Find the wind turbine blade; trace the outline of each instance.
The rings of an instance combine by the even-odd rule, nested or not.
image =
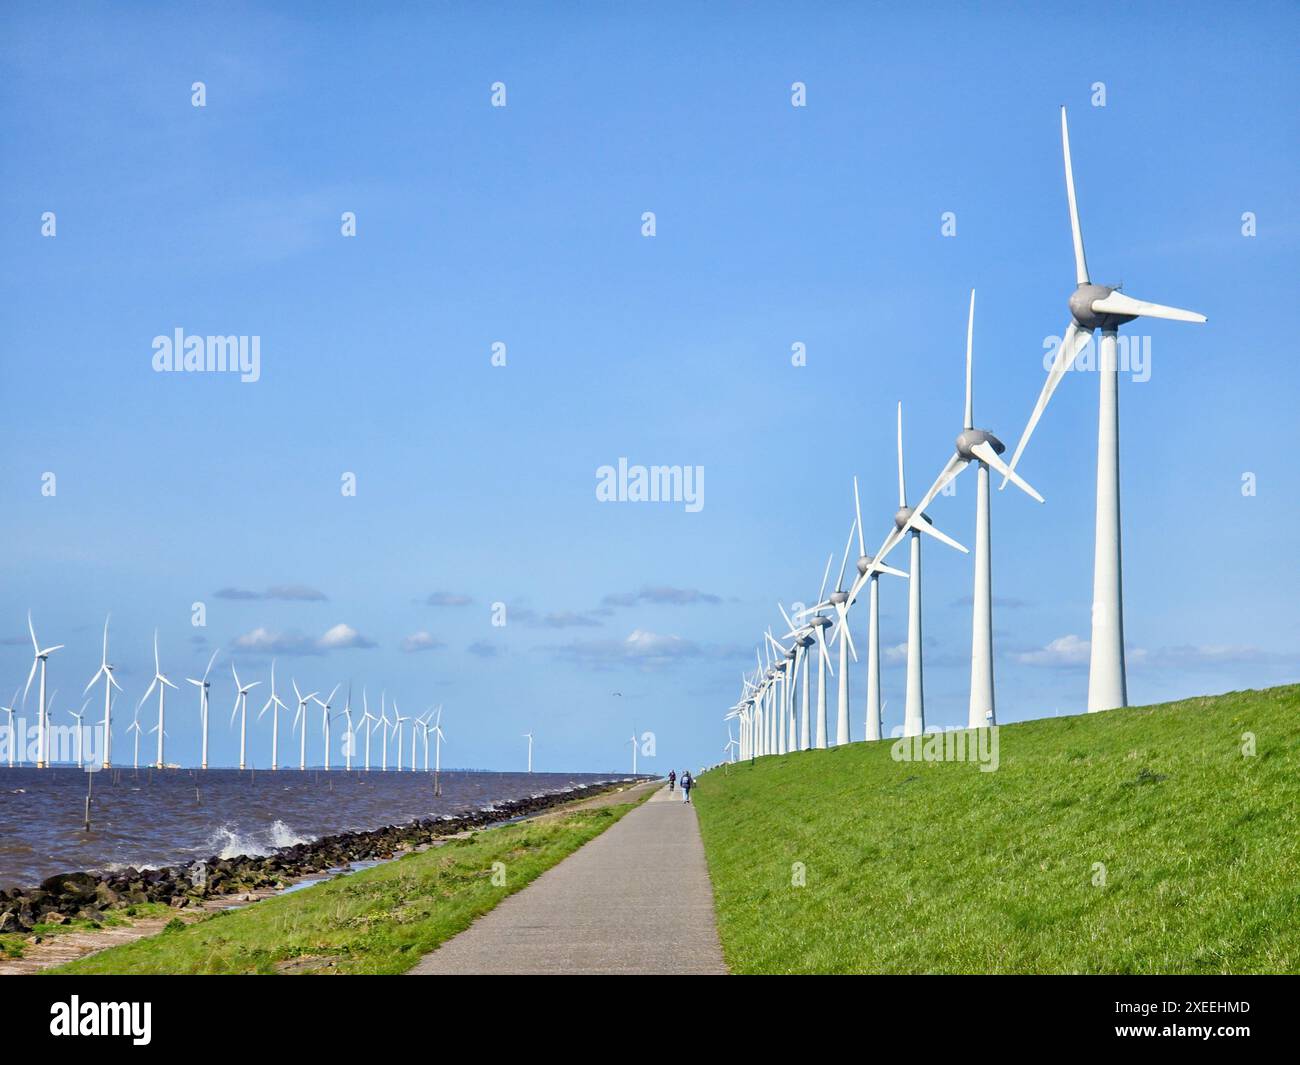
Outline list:
[[[1086,342],[1091,336],[1091,330],[1082,330],[1072,320],[1065,332],[1035,406],[1008,465],[1014,470],[1052,395],[1063,377],[1073,364],[1079,350],[1083,345],[1080,341]],[[1000,488],[1006,488],[1005,477]]]
[[[849,557],[854,536],[856,529],[856,519],[851,525],[845,547],[840,571],[837,577],[836,589],[843,591],[843,579]]]
[[[909,526],[927,534],[963,553],[969,553],[967,548],[955,540],[938,530],[932,525],[922,519]]]
[[[142,697],[138,705],[138,708],[144,704],[152,693],[157,685],[157,677],[155,677]]]
[[[789,629],[793,631],[796,627],[785,610],[782,604],[778,602],[778,608]]]
[[[206,681],[213,664],[214,664],[215,660],[219,653],[219,648],[214,651],[204,672],[203,676],[203,680]]]
[[[850,652],[855,663],[858,659],[848,620],[848,603],[838,604],[840,616],[840,628],[842,635],[847,641]]]
[[[67,645],[54,645],[54,646],[47,648],[40,652],[41,654],[46,655],[52,654],[53,652],[63,648]]]
[[[118,690],[119,692],[123,690],[122,686],[115,679],[111,671],[108,671],[107,676],[110,684]]]
[[[862,521],[858,480],[855,474],[853,481],[854,485],[855,513],[859,552],[859,556],[865,555],[865,548]]]
[[[971,289],[966,348],[965,406],[964,411],[964,429],[973,429],[972,365],[973,347],[973,320],[975,305],[975,290]]]
[[[1007,465],[1003,462],[990,443],[986,440],[972,448],[972,452],[982,460],[991,468],[1000,473],[1036,501],[1044,503],[1043,497]]]
[[[155,671],[157,675],[161,672],[160,667],[158,644],[158,630],[155,628],[154,641],[155,663]]]
[[[107,648],[108,636],[109,620],[111,617],[111,612],[106,618],[103,636],[103,642],[102,663],[106,663],[107,659]]]
[[[829,674],[833,677],[834,671],[826,646],[826,642],[824,636],[824,627],[819,626],[817,630],[817,641],[821,657]]]
[[[1105,297],[1092,302],[1092,308],[1095,312],[1155,318],[1196,323],[1207,323],[1207,317],[1195,312],[1134,299],[1116,290]]]
[[[35,653],[39,655],[40,650],[35,633],[30,610],[29,610],[27,619]]]
[[[955,452],[949,459],[929,489],[912,512],[912,516],[909,520],[909,526],[924,522],[922,515],[925,509],[943,489],[950,482],[969,464],[970,460],[963,457]]]
[[[904,472],[903,457],[901,401],[899,401],[897,407],[897,450],[899,493],[899,507],[906,507],[906,496]]]
[[[833,552],[829,554],[821,585],[817,598],[820,602],[824,597],[830,568],[833,562]]]
[[[903,578],[908,578],[909,574],[902,570],[887,565],[883,563],[874,563],[871,567],[872,570],[897,576]]]
[[[99,670],[92,677],[83,691],[83,695],[89,692],[91,688],[105,671],[102,665]]]
[[[1089,279],[1077,203],[1070,148],[1066,108],[1061,106],[1061,128],[1066,184],[1076,270],[1076,281],[1078,285],[1089,284]]]

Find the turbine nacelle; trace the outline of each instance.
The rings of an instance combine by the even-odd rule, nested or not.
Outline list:
[[[1005,445],[991,433],[985,430],[969,428],[964,430],[956,439],[956,451],[964,459],[971,461],[979,461],[980,457],[974,453],[974,449],[985,442],[999,455],[1003,454],[1006,449]]]
[[[816,628],[824,628],[829,627],[832,623],[830,619],[822,615],[816,615],[808,619],[807,625]]]
[[[915,511],[913,507],[904,506],[899,508],[894,517],[896,527],[900,532],[906,531]],[[926,523],[932,525],[933,523],[929,516],[923,513],[919,517]]]
[[[1105,300],[1119,290],[1112,287],[1090,283],[1079,284],[1069,298],[1069,308],[1073,319],[1081,329],[1090,330],[1100,329],[1104,330],[1113,329],[1136,318],[1136,314],[1119,314],[1097,309],[1096,304]]]
[[[838,606],[848,601],[849,596],[847,592],[842,590],[837,590],[828,597],[828,601],[831,605]]]

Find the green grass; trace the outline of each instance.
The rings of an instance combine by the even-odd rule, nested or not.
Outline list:
[[[696,797],[726,961],[735,973],[926,973],[1220,973],[1300,971],[1300,685],[1004,726],[999,737],[1000,769],[982,773],[975,764],[894,761],[891,741],[767,758],[701,776]],[[804,864],[807,886],[792,886],[796,862]],[[1247,732],[1255,736],[1255,755],[1242,754]],[[1098,885],[1095,862],[1105,865],[1105,884]]]
[[[70,974],[213,974],[299,972],[394,974],[408,970],[430,951],[621,818],[635,804],[618,804],[569,813],[565,816],[492,829],[350,875],[214,916],[95,954],[49,971]],[[505,885],[493,884],[493,866],[497,861],[505,865]]]
[[[30,932],[0,934],[0,958],[22,958],[35,937],[47,938],[73,932],[86,932],[102,927],[116,927],[128,925],[136,919],[160,916],[173,911],[167,905],[159,903],[140,903],[117,910],[105,911],[97,923],[73,918],[61,924],[43,922],[36,924]]]

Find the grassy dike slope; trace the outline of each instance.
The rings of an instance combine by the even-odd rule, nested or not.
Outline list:
[[[1300,685],[1138,708],[1008,725],[999,730],[1000,769],[982,773],[974,764],[897,762],[891,756],[892,741],[760,759],[702,775],[696,797],[726,961],[737,973],[950,972],[1111,973],[1300,972]],[[791,886],[796,861],[806,868],[806,887]],[[1256,754],[1242,754],[1247,732],[1255,734]],[[1105,864],[1105,885],[1096,885],[1094,862]]]
[[[609,827],[647,796],[649,792],[623,803],[606,805],[487,830],[356,873],[265,900],[242,909],[221,912],[198,922],[104,951],[49,971],[56,974],[218,974],[306,972],[394,974],[410,969],[426,953],[469,926],[471,922]],[[493,884],[493,863],[505,865],[505,885]]]

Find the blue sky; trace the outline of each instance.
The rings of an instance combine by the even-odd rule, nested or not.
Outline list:
[[[384,688],[410,710],[444,702],[450,764],[516,769],[534,727],[540,770],[623,768],[632,727],[657,733],[657,768],[713,760],[726,737],[720,719],[779,600],[812,599],[828,552],[842,549],[858,474],[871,543],[886,535],[895,505],[893,406],[903,400],[909,483],[917,495],[940,469],[960,428],[966,297],[976,287],[976,420],[1013,445],[1042,384],[1043,340],[1064,330],[1073,277],[1056,108],[1068,105],[1085,238],[1094,279],[1209,315],[1208,326],[1151,323],[1151,380],[1121,383],[1122,478],[1130,697],[1135,703],[1300,679],[1294,427],[1299,372],[1290,334],[1297,261],[1295,7],[1107,4],[1055,12],[1019,5],[533,5],[170,5],[12,5],[2,15],[0,392],[5,398],[0,684],[22,684],[31,658],[23,615],[31,607],[43,642],[69,644],[50,661],[57,715],[71,707],[97,664],[99,629],[111,609],[123,723],[148,682],[154,626],[172,679],[194,674],[219,647],[213,761],[231,761],[229,660],[265,681],[272,651],[287,684]],[[1020,467],[1048,504],[1001,492],[993,514],[999,712],[1004,721],[1082,710],[1088,677],[1069,638],[1088,639],[1097,401],[1095,377],[1078,373],[1061,386]],[[927,719],[964,722],[968,686],[970,558],[926,543]],[[262,379],[152,372],[152,339],[174,331],[260,336]],[[705,507],[596,501],[595,470],[619,460],[705,467]],[[930,511],[950,535],[973,542],[974,477]],[[187,685],[171,718],[169,758],[197,758],[196,699]],[[882,586],[883,644],[903,642],[906,586]],[[902,718],[903,665],[886,654],[886,728]],[[860,735],[864,672],[853,673],[854,731]],[[356,212],[357,237],[340,236],[342,212]],[[191,107],[192,82],[206,83],[207,107]],[[807,84],[807,107],[791,107],[793,82]],[[507,625],[491,625],[491,603],[507,603]],[[45,211],[56,212],[57,237],[40,235]],[[507,344],[507,366],[489,364],[495,341]],[[191,625],[192,603],[206,603],[207,627]],[[489,106],[496,81],[506,84],[507,107]],[[956,237],[940,236],[945,211],[956,213]]]

